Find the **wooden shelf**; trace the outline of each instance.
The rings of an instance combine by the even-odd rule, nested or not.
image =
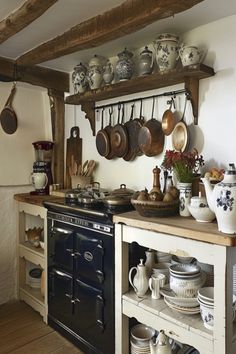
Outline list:
[[[20,244],[19,247],[19,256],[24,258],[28,261],[34,264],[39,266],[44,269],[45,267],[45,263],[44,250],[35,248],[27,243],[26,241],[24,244]]]
[[[124,81],[109,85],[107,85],[95,90],[89,90],[82,94],[77,94],[69,96],[65,99],[65,103],[68,104],[81,105],[82,110],[85,112],[87,120],[88,118],[94,135],[95,135],[95,102],[108,99],[154,89],[157,89],[181,83],[185,83],[185,88],[190,92],[194,118],[194,124],[197,124],[198,120],[198,104],[199,80],[213,76],[215,74],[213,69],[203,64],[199,64],[192,66],[177,68],[166,73],[154,73],[150,75],[137,77],[130,80]]]
[[[43,307],[44,305],[44,298],[42,297],[40,288],[33,288],[26,284],[21,284],[20,287],[20,291],[22,291],[32,298],[36,301],[40,303]]]

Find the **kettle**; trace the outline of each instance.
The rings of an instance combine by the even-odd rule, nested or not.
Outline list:
[[[158,337],[157,337],[155,342],[152,340],[149,341],[150,349],[150,353],[153,354],[171,354],[172,352],[171,346],[169,342],[169,337],[165,335],[164,331],[162,330],[160,330]]]
[[[149,279],[147,273],[147,269],[145,265],[143,263],[143,259],[140,259],[140,263],[136,266],[138,267],[132,267],[129,272],[129,281],[131,285],[134,289],[138,297],[143,297],[147,291],[149,287]],[[132,277],[131,277],[133,270],[137,270],[132,282]]]
[[[235,205],[236,197],[236,172],[234,163],[230,163],[229,168],[224,174],[224,179],[213,187],[210,182],[210,180],[206,178],[202,178],[203,183],[205,188],[207,200],[209,206],[211,210],[215,213],[218,225],[218,230],[224,233],[229,234],[236,234],[236,203]]]

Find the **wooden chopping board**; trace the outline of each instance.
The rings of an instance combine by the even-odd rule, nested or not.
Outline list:
[[[66,155],[66,173],[65,184],[65,188],[71,188],[71,180],[70,171],[73,170],[73,165],[72,167],[73,160],[77,165],[78,166],[82,164],[82,138],[80,138],[80,132],[79,127],[76,127],[76,126],[71,128],[70,132],[70,136],[67,140]]]

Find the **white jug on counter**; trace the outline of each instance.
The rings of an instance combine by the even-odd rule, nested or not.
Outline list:
[[[138,297],[143,297],[146,293],[149,287],[149,278],[147,274],[147,269],[143,263],[143,259],[140,259],[140,261],[139,265],[136,266],[138,267],[132,267],[129,272],[129,281],[131,285],[136,293]],[[132,282],[132,277],[131,277],[133,270],[137,270]]]
[[[202,178],[204,185],[206,193],[207,199],[208,204],[211,210],[215,213],[218,225],[218,229],[222,232],[228,234],[232,234],[236,233],[236,172],[234,163],[230,163],[229,168],[224,174],[224,179],[213,187],[210,182],[207,178]]]
[[[30,175],[30,181],[33,185],[36,190],[44,189],[46,186],[48,182],[48,179],[46,173],[40,172],[35,172]]]

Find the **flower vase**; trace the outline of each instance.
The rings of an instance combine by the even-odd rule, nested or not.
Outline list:
[[[179,210],[180,216],[185,216],[183,217],[191,216],[190,211],[189,213],[188,205],[190,204],[190,200],[192,196],[192,183],[187,183],[179,182],[178,185],[179,190],[180,194],[179,195],[180,203]]]

